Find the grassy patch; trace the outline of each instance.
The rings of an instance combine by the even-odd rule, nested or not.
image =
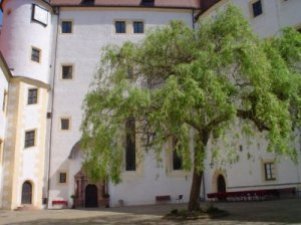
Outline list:
[[[164,216],[164,219],[177,220],[188,220],[205,219],[209,219],[220,218],[229,215],[229,213],[216,207],[215,207],[211,204],[197,211],[189,211],[185,209],[180,209],[182,210],[175,209],[171,210],[168,214]]]

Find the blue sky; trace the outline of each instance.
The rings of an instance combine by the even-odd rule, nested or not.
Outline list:
[[[2,24],[2,12],[0,10],[0,24]]]

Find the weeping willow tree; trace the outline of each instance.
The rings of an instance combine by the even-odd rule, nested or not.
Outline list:
[[[148,33],[144,39],[138,43],[127,42],[120,46],[106,46],[100,63],[101,67],[97,75],[92,89],[86,96],[84,103],[85,116],[82,125],[82,142],[86,156],[85,166],[90,175],[95,179],[107,178],[116,183],[121,182],[122,162],[124,147],[121,143],[125,132],[125,124],[129,117],[135,119],[135,133],[139,133],[144,147],[155,151],[159,154],[163,150],[163,146],[171,137],[177,140],[174,150],[182,157],[184,169],[192,171],[192,180],[188,210],[196,210],[200,207],[199,203],[200,187],[203,174],[203,163],[206,155],[208,140],[220,138],[225,132],[238,119],[252,125],[257,132],[265,132],[268,143],[268,151],[289,155],[294,159],[296,152],[291,143],[294,131],[300,122],[301,90],[301,78],[298,66],[301,56],[301,35],[293,29],[285,29],[281,36],[263,40],[253,34],[249,25],[237,8],[230,6],[214,19],[199,24],[197,29],[192,29],[181,22],[173,22],[168,25]],[[193,139],[194,145],[193,149],[189,148],[189,139]]]

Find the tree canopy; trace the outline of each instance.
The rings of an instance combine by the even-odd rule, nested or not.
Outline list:
[[[149,147],[159,153],[168,139],[172,137],[178,140],[175,149],[183,159],[184,168],[193,170],[193,181],[189,205],[190,210],[197,209],[199,192],[207,143],[210,138],[217,139],[239,118],[260,132],[266,131],[269,144],[268,150],[294,157],[295,151],[291,143],[295,128],[300,125],[301,87],[300,65],[301,51],[301,35],[292,28],[284,29],[281,36],[267,39],[259,39],[252,31],[248,23],[237,8],[230,6],[215,18],[202,21],[193,29],[179,20],[149,32],[143,40],[137,43],[126,42],[120,46],[106,46],[101,57],[99,72],[96,77],[93,88],[86,96],[84,104],[85,115],[82,125],[82,143],[86,153],[85,165],[90,175],[96,179],[108,178],[119,183],[124,147],[121,142],[124,137],[125,121],[129,118],[135,118],[137,135],[139,133],[145,148]],[[188,144],[191,137],[194,141],[193,158]]]

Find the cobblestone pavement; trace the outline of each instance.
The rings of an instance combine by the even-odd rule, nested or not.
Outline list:
[[[18,225],[23,224],[28,225],[32,224],[43,225],[94,225],[98,224],[113,225],[118,225],[122,224],[127,225],[183,225],[218,225],[222,224],[229,225],[266,225],[301,224],[301,199],[292,199],[288,200],[280,200],[257,202],[243,202],[221,203],[215,203],[214,205],[229,212],[230,215],[221,219],[202,219],[190,221],[172,221],[162,219],[162,216],[172,209],[185,207],[185,205],[169,205],[139,206],[107,209],[87,210],[83,209],[75,210],[47,210],[25,211],[0,211],[0,225]]]

